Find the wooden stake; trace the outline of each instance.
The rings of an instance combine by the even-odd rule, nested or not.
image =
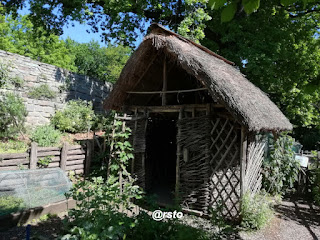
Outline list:
[[[167,72],[166,67],[167,69],[166,64],[166,57],[164,57],[163,68],[163,84],[162,93],[163,91],[162,96],[162,106],[165,106],[166,104],[166,99],[167,83]]]
[[[33,142],[31,143],[30,158],[30,169],[36,169],[37,163],[37,147],[38,149],[37,143]]]
[[[92,146],[90,141],[88,138],[87,143],[86,153],[85,166],[85,175],[88,176],[90,172],[90,168],[92,157]],[[94,143],[94,138],[93,141]]]
[[[67,160],[68,150],[69,147],[67,142],[64,142],[61,152],[61,155],[60,168],[65,171],[66,169],[66,164]]]

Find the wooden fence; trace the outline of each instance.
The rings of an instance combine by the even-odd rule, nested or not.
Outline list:
[[[69,145],[68,143],[64,143],[62,148],[56,147],[38,147],[36,143],[31,143],[31,147],[24,153],[18,153],[0,154],[0,171],[10,170],[29,169],[35,169],[40,168],[38,161],[46,157],[50,157],[51,161],[46,167],[51,168],[59,167],[69,173],[69,171],[73,171],[77,174],[88,174],[89,172],[91,160],[91,142],[87,140],[87,144],[85,146],[81,145]]]

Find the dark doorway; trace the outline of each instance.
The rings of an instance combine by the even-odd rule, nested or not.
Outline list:
[[[148,194],[153,194],[156,196],[158,203],[168,204],[172,204],[174,199],[174,195],[176,176],[176,139],[177,129],[176,124],[177,114],[161,113],[151,114],[148,120],[146,142],[146,189]]]

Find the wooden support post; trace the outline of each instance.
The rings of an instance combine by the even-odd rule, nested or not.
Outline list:
[[[176,201],[179,200],[179,196],[180,178],[180,165],[181,151],[181,147],[179,143],[178,144],[178,140],[177,143],[177,149],[176,170],[176,175],[175,192],[175,197]],[[181,120],[183,116],[183,108],[180,108],[179,117],[178,119]],[[181,130],[182,129],[178,128],[177,136],[177,141],[180,136],[181,134]]]
[[[65,171],[66,170],[66,166],[68,151],[69,146],[67,142],[64,142],[61,152],[61,155],[60,168]]]
[[[247,134],[246,130],[244,126],[241,126],[241,140],[240,159],[240,197],[242,201],[242,199],[246,191],[245,173],[247,153]]]
[[[137,121],[138,115],[138,110],[139,109],[135,108],[135,114],[134,116],[136,120],[135,121],[133,136],[133,146],[132,146],[134,149],[136,138],[137,129],[138,119]],[[132,159],[131,166],[131,174],[135,174],[134,173],[135,157],[135,155]]]
[[[162,106],[165,106],[167,101],[166,100],[166,93],[165,93],[167,90],[167,76],[166,57],[164,57],[163,68],[163,85],[162,92],[163,90],[162,97]]]
[[[30,169],[36,169],[37,165],[37,147],[38,149],[37,143],[33,142],[31,143],[30,158]]]
[[[85,176],[88,176],[90,172],[90,169],[92,157],[92,150],[93,150],[92,148],[93,144],[91,144],[91,142],[88,138],[86,146],[86,150],[85,167],[85,172],[84,170]],[[92,142],[94,143],[94,138]]]

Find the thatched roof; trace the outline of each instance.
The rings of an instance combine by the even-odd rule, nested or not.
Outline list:
[[[179,35],[172,32],[157,24],[152,24],[150,28],[150,34],[146,36],[144,40],[130,58],[122,71],[119,79],[110,95],[105,102],[105,108],[119,110],[124,104],[125,100],[128,96],[127,91],[132,91],[153,57],[158,54],[164,54],[168,57],[175,60],[178,65],[208,88],[211,95],[219,100],[239,122],[245,126],[251,131],[271,131],[292,130],[292,125],[275,104],[269,99],[267,95],[245,78],[233,65],[233,63],[203,47]]]

